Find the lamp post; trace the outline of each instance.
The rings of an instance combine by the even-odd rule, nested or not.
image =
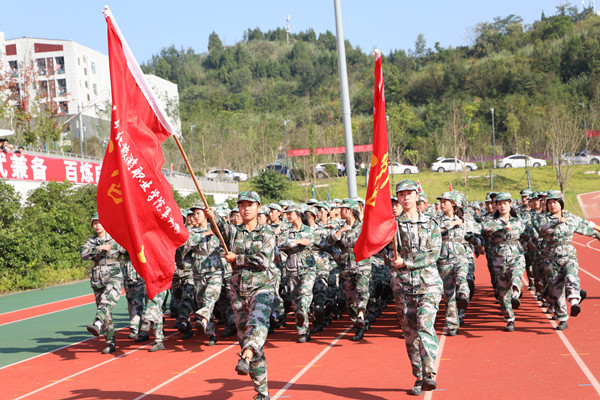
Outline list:
[[[490,108],[490,110],[492,114],[492,127],[493,151],[493,161],[494,169],[498,168],[497,167],[496,154],[496,150],[495,145],[496,147],[495,140],[495,129],[494,112],[494,108]]]
[[[286,167],[288,171],[288,177],[291,178],[290,170],[289,166],[288,149],[289,145],[288,140],[287,129],[287,125],[290,120],[284,120],[284,124],[285,144],[285,159]]]
[[[193,129],[194,129],[196,125],[195,124],[190,126],[190,142],[192,158],[192,165],[194,162],[194,154],[193,137]]]

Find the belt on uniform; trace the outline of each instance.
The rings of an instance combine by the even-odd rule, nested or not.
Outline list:
[[[464,240],[457,238],[442,238],[442,242],[446,242],[463,243],[464,241]]]
[[[511,244],[515,245],[520,243],[521,242],[517,239],[510,239],[512,240],[505,241],[501,241],[496,244]]]
[[[117,259],[103,259],[99,261],[97,265],[106,265],[115,263],[119,263],[119,260]]]
[[[549,244],[554,245],[570,245],[572,244],[571,240],[560,240],[558,241],[549,241]]]

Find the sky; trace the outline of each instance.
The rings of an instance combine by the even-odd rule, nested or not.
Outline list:
[[[137,60],[141,63],[149,60],[164,47],[191,48],[197,53],[206,53],[209,33],[215,31],[226,45],[233,45],[242,39],[245,30],[258,27],[263,31],[285,26],[286,16],[290,15],[290,28],[293,33],[313,28],[317,34],[329,31],[336,33],[334,0],[210,0],[173,0],[169,1],[143,0],[98,1],[94,0],[64,0],[55,2],[44,0],[18,0],[6,3],[0,15],[0,29],[7,39],[22,37],[71,40],[101,52],[107,55],[107,28],[101,11],[107,3]],[[548,16],[555,14],[557,6],[570,3],[581,9],[582,1],[548,0],[371,0],[341,0],[344,37],[367,54],[377,47],[387,54],[392,50],[413,50],[417,36],[423,34],[429,49],[438,41],[443,48],[473,44],[474,35],[471,30],[480,22],[493,22],[495,17],[503,17],[513,14],[521,17],[526,25],[540,19],[542,11]]]

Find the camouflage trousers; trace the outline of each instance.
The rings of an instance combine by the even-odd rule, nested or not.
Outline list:
[[[285,310],[283,297],[282,297],[280,288],[282,285],[282,271],[277,267],[273,269],[276,276],[275,287],[276,289],[274,295],[273,301],[272,312],[276,314],[277,318],[282,316],[285,315]]]
[[[360,310],[365,311],[370,297],[370,292],[369,287],[371,275],[371,269],[362,267],[353,271],[340,268],[340,277],[343,291],[348,309],[349,315],[354,325],[356,325],[358,314]]]
[[[128,304],[128,310],[130,318],[129,327],[131,332],[137,333],[143,316],[145,303],[145,282],[142,280],[133,281],[125,279],[124,285],[126,297]]]
[[[229,278],[223,277],[223,284],[221,290],[220,296],[217,302],[216,306],[219,310],[221,315],[219,320],[222,322],[224,321],[227,327],[235,327],[235,317],[232,308],[230,298],[230,283]]]
[[[250,348],[254,351],[254,356],[250,362],[250,369],[249,373],[254,385],[254,390],[263,395],[268,396],[267,364],[263,349],[268,334],[269,322],[269,318],[272,310],[276,290],[272,287],[268,286],[257,290],[250,296],[243,296],[232,287],[230,293],[232,307],[235,317],[239,343],[243,353],[245,349]]]
[[[215,305],[219,298],[220,297],[223,284],[222,271],[216,271],[214,272],[199,274],[194,274],[194,279],[195,297],[197,302],[198,308],[196,315],[207,320],[208,322],[206,330],[206,334],[210,336],[215,334],[215,326],[213,313]]]
[[[444,297],[446,304],[445,326],[451,329],[459,329],[459,319],[457,303],[457,298],[461,295],[465,295],[468,299],[470,291],[467,282],[467,276],[469,267],[468,258],[454,255],[451,259],[440,261],[438,259],[437,268],[443,283]]]
[[[494,261],[493,271],[496,278],[497,292],[505,322],[514,322],[515,318],[514,311],[512,307],[511,300],[513,296],[513,291],[515,292],[514,296],[519,296],[521,291],[522,285],[521,277],[523,277],[525,266],[524,256],[520,254],[511,259],[507,259],[499,258]]]
[[[547,280],[548,295],[554,308],[559,321],[567,321],[568,319],[566,300],[574,299],[581,300],[580,289],[580,281],[578,275],[578,261],[576,257],[560,257],[551,261],[547,261],[545,265]]]
[[[298,326],[296,320],[296,327],[299,335],[309,334],[309,312],[313,297],[313,288],[315,283],[316,271],[313,267],[312,269],[302,269],[293,273],[288,275],[288,281],[293,289],[293,302],[294,310],[303,314],[304,318],[303,326]]]
[[[341,287],[340,279],[340,270],[338,266],[334,266],[329,272],[328,285],[328,298],[331,299],[335,302],[341,301],[345,301],[343,291]]]
[[[189,274],[181,278],[181,297],[177,308],[178,318],[179,320],[183,319],[188,320],[190,319],[190,314],[194,311],[196,302],[195,296],[194,279],[193,275]]]
[[[434,325],[441,298],[441,292],[416,295],[401,294],[401,301],[404,306],[404,325],[403,329],[405,336],[405,341],[408,357],[411,363],[413,375],[418,379],[422,379],[427,376],[435,377],[436,370],[434,366],[439,344]]]
[[[397,278],[397,270],[393,267],[389,267],[388,271],[390,279],[390,283],[393,291],[394,303],[396,308],[398,325],[403,329],[404,323],[404,308],[405,306],[403,296],[400,289],[400,284]]]
[[[146,306],[143,317],[143,321],[141,325],[140,330],[148,332],[153,324],[155,335],[155,342],[160,343],[164,342],[163,315],[162,308],[168,291],[166,290],[160,293],[159,293],[152,299],[146,298]]]
[[[315,279],[313,287],[313,303],[314,307],[319,307],[324,308],[329,298],[328,291],[329,287],[328,282],[330,273],[330,269],[328,265],[323,267],[317,267]]]
[[[169,310],[171,311],[172,316],[177,313],[178,307],[181,300],[182,292],[182,284],[181,277],[174,273],[172,280],[172,284],[170,290],[171,297],[169,306]]]
[[[379,316],[382,310],[387,304],[388,297],[391,291],[390,286],[390,280],[387,266],[381,258],[372,256],[371,261],[370,299],[367,308],[369,316],[370,315],[369,319],[373,320],[378,316]]]
[[[123,287],[123,277],[120,268],[111,268],[109,276],[103,277],[102,281],[105,285],[100,287],[94,285],[93,290],[97,309],[95,319],[99,320],[102,324],[102,330],[107,343],[115,343],[115,335],[112,312],[117,303],[120,298]]]

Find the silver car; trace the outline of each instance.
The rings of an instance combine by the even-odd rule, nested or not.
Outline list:
[[[454,158],[445,158],[441,157],[436,160],[431,166],[431,170],[439,172],[456,171],[461,171],[465,170],[468,171],[472,171],[477,170],[476,164],[469,162],[464,162],[458,159]]]
[[[522,155],[516,154],[504,158],[498,161],[498,168],[522,168],[531,167],[536,168],[542,166],[546,166],[547,164],[545,160],[531,157],[527,155]]]
[[[390,162],[389,165],[389,174],[395,175],[396,174],[414,174],[419,173],[419,171],[418,167],[412,165],[402,164],[401,164],[397,162]]]

